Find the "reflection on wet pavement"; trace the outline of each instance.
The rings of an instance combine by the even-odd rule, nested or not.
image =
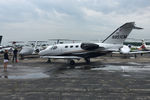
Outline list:
[[[43,73],[33,73],[31,74],[17,75],[5,75],[5,74],[1,76],[0,77],[1,79],[5,79],[3,78],[8,79],[35,79],[44,78],[48,78],[50,76]]]
[[[149,64],[144,64],[136,63],[132,62],[134,63],[130,62],[130,63],[124,65],[122,64],[105,64],[105,67],[101,67],[101,64],[100,67],[98,66],[94,68],[91,68],[91,70],[98,70],[113,71],[128,72],[144,72],[142,71],[146,72],[144,71],[150,71],[150,67]]]
[[[150,69],[149,63],[143,63],[130,62],[126,63],[108,63],[92,64],[88,65],[84,64],[82,65],[78,65],[74,68],[76,69],[70,69],[70,67],[65,65],[59,64],[60,65],[54,64],[50,66],[52,67],[47,66],[47,67],[36,66],[36,67],[27,66],[17,65],[8,65],[8,71],[6,72],[2,72],[4,71],[0,70],[0,79],[38,79],[42,78],[57,77],[79,77],[81,76],[88,71],[95,71],[101,73],[101,71],[105,72],[106,73],[114,73],[121,72],[123,77],[142,77],[149,76],[149,75]],[[145,73],[144,74],[144,75],[141,74]],[[2,70],[2,67],[1,68]]]
[[[123,77],[129,77],[138,78],[142,78],[149,77],[150,71],[150,67],[149,63],[144,63],[146,64],[141,63],[129,62],[130,63],[122,64],[105,64],[105,67],[98,67],[98,66],[94,68],[91,68],[91,70],[100,71],[112,72],[116,73],[121,72]]]
[[[44,73],[45,70],[43,68],[37,67],[31,68],[33,67],[27,66],[21,66],[15,65],[17,66],[9,65],[8,66],[8,70],[6,71],[1,70],[0,77],[0,79],[34,79],[47,78],[50,76]]]

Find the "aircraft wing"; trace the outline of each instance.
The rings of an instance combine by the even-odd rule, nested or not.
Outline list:
[[[40,58],[46,58],[59,59],[81,59],[81,57],[75,56],[40,56]]]
[[[132,52],[124,53],[125,54],[139,54],[150,53],[150,51],[130,51]],[[119,52],[111,52],[114,54],[122,54]]]
[[[150,53],[150,51],[134,51],[132,52],[127,53],[129,54],[139,54]]]

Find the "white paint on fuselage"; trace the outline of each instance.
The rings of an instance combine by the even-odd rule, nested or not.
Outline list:
[[[43,56],[47,55],[45,56],[52,56],[64,54],[71,52],[69,53],[74,52],[75,52],[83,50],[84,49],[81,49],[80,45],[81,47],[81,43],[74,43],[72,44],[58,44],[49,46],[44,50],[40,51],[39,55]],[[64,47],[68,46],[67,47],[67,48]],[[76,47],[77,46],[79,47]]]
[[[69,44],[58,44],[49,46],[44,50],[40,51],[39,55],[42,56],[55,56],[64,54],[73,53],[87,52],[87,51],[82,49],[81,46],[82,43],[71,43]],[[113,44],[99,43],[94,43],[100,46],[98,47],[102,47],[106,49],[103,50],[108,51],[118,51],[121,46],[122,48],[122,45],[120,44]],[[67,49],[66,47],[67,45]]]

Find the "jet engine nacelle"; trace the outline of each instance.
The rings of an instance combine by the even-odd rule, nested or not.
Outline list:
[[[92,43],[82,43],[81,46],[82,49],[87,50],[94,50],[99,48],[99,45]]]
[[[130,52],[131,50],[128,46],[124,45],[122,46],[124,47],[120,48],[120,53],[122,54],[126,54]]]

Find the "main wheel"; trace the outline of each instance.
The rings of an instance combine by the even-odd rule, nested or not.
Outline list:
[[[69,64],[72,65],[76,64],[75,63],[75,61],[74,60],[70,60]]]

